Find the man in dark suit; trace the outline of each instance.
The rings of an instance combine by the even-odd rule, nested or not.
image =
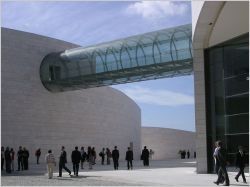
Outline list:
[[[41,155],[41,149],[40,148],[36,150],[35,155],[37,158],[37,164],[39,164],[39,159]]]
[[[62,177],[62,169],[65,169],[69,174],[71,177],[71,172],[65,165],[67,162],[67,155],[65,150],[63,149],[65,149],[64,146],[62,146],[61,151],[61,153],[59,159],[59,176],[57,177]]]
[[[4,159],[5,161],[4,156],[4,151],[5,153],[4,148],[2,145],[1,150],[1,172],[3,170],[4,164]]]
[[[101,158],[101,164],[104,165],[105,155],[105,148],[103,148],[101,152],[100,151],[99,155]]]
[[[183,157],[185,160],[186,156],[186,150],[184,150],[183,153]]]
[[[73,165],[73,169],[75,177],[76,176],[78,176],[79,166],[79,165],[81,158],[81,154],[79,150],[78,152],[78,147],[76,146],[74,151],[72,151],[71,158]]]
[[[215,149],[213,154],[215,163],[215,171],[218,176],[220,166],[219,163],[218,159],[217,161],[217,157],[219,146],[218,147],[217,142],[215,142]],[[225,180],[224,181],[224,176],[222,175],[219,181],[219,183],[222,183],[223,184]]]
[[[22,171],[24,169],[23,158],[23,153],[22,146],[19,146],[19,151],[17,152],[18,164],[18,170],[19,172],[21,168]]]
[[[133,163],[132,165],[133,155],[133,151],[129,149],[131,148],[129,147],[128,146],[128,151],[126,153],[126,158],[125,158],[127,161],[127,166],[128,170],[131,169],[133,169]]]
[[[23,148],[23,154],[22,152],[23,156],[23,160],[24,170],[28,170],[29,166],[28,157],[29,159],[29,152],[24,146]]]
[[[112,156],[114,164],[114,169],[117,170],[118,170],[119,162],[118,164],[119,158],[119,150],[117,150],[117,146],[115,146],[113,151],[112,152]]]
[[[222,147],[222,143],[221,141],[217,141],[218,151],[217,149],[217,154],[215,155],[216,159],[219,163],[219,168],[217,181],[213,182],[218,185],[219,185],[220,182],[222,178],[222,174],[223,175],[225,180],[225,185],[223,186],[229,186],[230,184],[230,183],[226,167],[227,163],[226,158],[226,152],[224,148]]]
[[[188,149],[187,153],[187,157],[189,160],[190,156],[190,153]]]
[[[241,174],[242,176],[244,184],[245,182],[246,184],[246,179],[244,174],[244,170],[246,161],[246,157],[242,146],[239,146],[238,149],[239,150],[236,154],[236,158],[235,163],[236,167],[240,168],[239,169],[239,171],[235,178],[238,183],[238,179]]]
[[[143,149],[141,157],[143,161],[143,165],[145,166],[149,166],[149,151],[145,145],[144,148],[145,149]]]
[[[9,148],[10,147],[6,147],[6,149],[4,153],[5,158],[6,170],[7,173],[11,173],[11,156]]]

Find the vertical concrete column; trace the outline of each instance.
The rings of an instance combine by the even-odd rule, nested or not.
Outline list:
[[[206,127],[206,116],[205,95],[205,82],[204,61],[204,50],[203,48],[193,49],[194,57],[193,65],[194,71],[194,78],[195,100],[195,115],[196,137],[196,148],[197,158],[196,156],[197,162],[197,173],[207,173],[207,148]]]
[[[207,173],[208,168],[207,167],[207,147],[206,116],[206,107],[205,103],[206,99],[205,94],[205,83],[204,60],[204,49],[208,47],[209,42],[211,34],[213,31],[214,26],[221,11],[225,3],[224,1],[192,1],[192,17],[193,39],[193,54],[194,58],[193,59],[194,77],[195,99],[195,113],[196,135],[196,139],[197,161],[197,173]]]

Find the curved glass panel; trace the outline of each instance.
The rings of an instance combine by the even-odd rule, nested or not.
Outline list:
[[[130,37],[87,47],[82,47],[68,50],[58,53],[52,53],[47,55],[43,60],[41,64],[40,71],[41,80],[44,86],[50,91],[55,92],[80,89],[118,84],[139,81],[169,77],[187,75],[192,73],[192,64],[191,33],[191,24],[185,25]]]

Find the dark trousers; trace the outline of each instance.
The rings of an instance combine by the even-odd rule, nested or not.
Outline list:
[[[218,176],[219,173],[219,169],[220,167],[217,163],[215,166],[215,171]],[[221,175],[218,181],[221,183],[223,183],[225,180],[224,176],[222,175]]]
[[[221,182],[222,177],[226,178],[225,179],[226,184],[229,184],[229,179],[227,171],[225,166],[220,166],[218,173],[218,176],[217,183]]]
[[[5,160],[6,167],[6,171],[7,173],[11,173],[11,160]]]
[[[37,164],[39,164],[39,160],[40,156],[37,156]]]
[[[71,173],[71,172],[65,165],[65,163],[59,163],[59,176],[62,176],[62,169],[65,169],[70,175]]]
[[[119,167],[118,160],[119,159],[115,159],[113,160],[114,164],[114,169],[117,170],[118,170],[118,165]]]
[[[104,165],[104,163],[105,157],[103,155],[101,158],[101,164]]]
[[[246,180],[244,172],[244,167],[240,167],[239,169],[240,169],[238,173],[235,178],[238,179],[240,175],[242,175],[243,181],[247,181]]]
[[[143,165],[145,166],[149,166],[149,159],[147,158],[146,157],[143,161]]]
[[[132,170],[133,167],[132,160],[127,160],[127,167],[129,171],[130,167]]]
[[[23,158],[23,162],[24,170],[28,170],[28,158],[24,157],[26,158]]]
[[[4,158],[1,158],[1,170],[3,170],[4,166]]]
[[[24,168],[23,159],[22,158],[18,158],[18,170],[20,170],[20,167],[22,171]]]
[[[79,163],[73,163],[73,167],[74,175],[78,176],[79,167]]]

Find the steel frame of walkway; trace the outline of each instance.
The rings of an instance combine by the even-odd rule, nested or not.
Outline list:
[[[190,75],[193,71],[192,42],[191,38],[192,30],[191,24],[161,30],[143,34],[88,47],[83,47],[72,49],[57,53],[51,53],[46,56],[41,63],[40,72],[41,81],[46,88],[52,92],[56,92],[73,90],[112,85],[133,82],[169,77],[173,77],[186,75]]]

